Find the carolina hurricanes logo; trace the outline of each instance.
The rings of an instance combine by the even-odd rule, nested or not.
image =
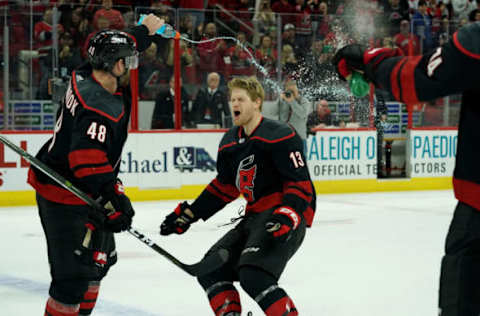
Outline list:
[[[254,160],[254,154],[240,161],[237,173],[236,181],[236,185],[239,190],[243,195],[248,202],[252,202],[254,199],[254,181],[256,176],[256,172],[257,168],[256,164],[253,164]]]

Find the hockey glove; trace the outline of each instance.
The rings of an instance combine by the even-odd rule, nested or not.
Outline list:
[[[185,201],[185,202],[178,204],[174,211],[167,216],[162,223],[160,227],[160,235],[169,235],[173,233],[182,234],[189,229],[190,225],[198,220],[191,211],[189,203]]]
[[[107,218],[105,224],[105,228],[110,231],[117,233],[128,229],[131,225],[133,217],[135,213],[128,197],[124,193],[124,189],[123,185],[120,180],[117,180],[116,184],[112,186],[107,184],[107,190],[104,191],[102,195],[104,201],[107,201],[104,206],[107,211]]]
[[[284,242],[288,241],[291,237],[292,232],[297,228],[301,221],[301,217],[293,209],[285,207],[278,207],[272,214],[265,224],[265,228],[267,232],[271,234],[274,238],[280,241]]]
[[[351,44],[340,49],[335,55],[332,61],[341,79],[348,80],[353,71],[357,71],[363,74],[363,75],[367,80],[374,81],[374,73],[378,65],[387,58],[404,55],[399,48],[394,49],[388,48],[376,48],[370,49],[358,44]]]

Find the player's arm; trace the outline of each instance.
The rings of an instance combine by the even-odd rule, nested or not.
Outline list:
[[[207,186],[198,197],[191,205],[187,202],[180,203],[173,212],[168,215],[162,223],[160,227],[160,234],[165,235],[169,235],[173,233],[182,234],[189,228],[191,224],[201,219],[206,220],[225,207],[229,203],[236,199],[240,193],[234,183],[232,170],[229,166],[228,161],[223,152],[220,150],[217,159],[217,175]]]
[[[150,46],[152,41],[152,37],[160,27],[164,24],[164,20],[160,18],[153,14],[148,14],[142,22],[142,24],[128,29],[127,28],[126,32],[131,35],[136,43],[137,47],[136,47],[139,52],[143,52],[145,50]]]
[[[273,161],[282,178],[283,186],[283,196],[282,205],[274,211],[271,218],[267,223],[266,230],[274,235],[272,236],[285,240],[289,238],[291,232],[296,229],[303,220],[307,226],[311,226],[316,206],[316,199],[314,186],[311,180],[306,161],[303,152],[303,141],[295,132],[293,136],[273,145],[272,155]]]
[[[345,78],[345,68],[342,69],[342,58],[345,62],[343,64],[353,69],[364,71],[366,76],[379,87],[391,92],[396,99],[405,103],[411,104],[461,92],[469,89],[478,82],[477,76],[480,69],[480,23],[473,23],[459,30],[448,43],[432,52],[419,56],[396,56],[396,51],[388,49],[352,50],[352,46],[348,46],[338,52],[334,60],[341,75]]]
[[[124,193],[123,184],[116,179],[116,174],[110,161],[107,153],[112,149],[112,142],[114,137],[115,123],[107,118],[91,111],[81,111],[75,119],[72,134],[72,140],[68,156],[69,166],[75,178],[75,182],[83,189],[95,198],[101,196],[106,209],[110,211],[106,226],[110,231],[118,232],[126,229],[130,226],[134,211],[129,199]]]

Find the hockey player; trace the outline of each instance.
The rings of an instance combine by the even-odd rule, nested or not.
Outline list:
[[[41,222],[46,237],[51,277],[49,295],[44,316],[65,316],[90,315],[97,299],[100,281],[117,259],[113,233],[123,231],[130,226],[134,212],[129,199],[124,193],[121,183],[116,180],[123,146],[126,140],[131,103],[129,87],[119,86],[120,78],[136,66],[137,51],[145,50],[151,44],[151,36],[163,25],[163,21],[152,14],[143,20],[143,24],[124,32],[113,30],[102,31],[93,36],[88,45],[89,64],[73,72],[63,101],[60,106],[53,136],[41,149],[37,155],[39,159],[85,192],[96,198],[101,198],[110,212],[103,225],[92,215],[92,210],[81,200],[55,183],[33,167],[29,170],[28,182],[35,188]]]
[[[221,268],[205,276],[199,277],[198,281],[206,292],[215,316],[240,316],[241,310],[239,295],[232,282],[239,281],[242,287],[259,305],[267,316],[299,315],[291,298],[277,283],[288,261],[300,247],[305,235],[305,229],[312,225],[316,204],[316,196],[303,153],[303,142],[292,127],[284,123],[263,118],[261,112],[264,95],[264,89],[255,77],[238,77],[228,83],[235,126],[225,134],[219,145],[217,163],[218,174],[191,205],[186,202],[179,204],[175,210],[164,219],[159,231],[163,235],[184,233],[193,223],[200,219],[207,220],[242,193],[247,202],[245,215],[239,223],[216,243],[205,255],[226,248],[230,254],[228,262]]]
[[[336,54],[334,61],[341,77],[347,78],[353,70],[361,71],[367,79],[371,80],[376,86],[390,91],[396,99],[407,104],[413,104],[452,94],[463,93],[460,120],[458,128],[458,141],[453,183],[455,195],[458,201],[446,240],[445,254],[442,260],[439,297],[440,316],[478,316],[480,312],[480,169],[478,165],[480,158],[480,150],[477,144],[480,138],[480,109],[479,105],[480,95],[480,21],[464,27],[454,34],[453,39],[443,46],[423,56],[401,57],[398,50],[384,48],[367,50],[358,45],[346,46]]]

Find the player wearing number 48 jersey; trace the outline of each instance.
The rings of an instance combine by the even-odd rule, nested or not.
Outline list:
[[[134,212],[128,197],[124,194],[122,186],[116,179],[122,148],[126,140],[130,113],[131,97],[128,84],[124,86],[122,78],[128,78],[128,71],[135,68],[138,51],[144,50],[151,44],[151,36],[163,25],[163,21],[152,14],[144,19],[143,24],[123,32],[115,30],[104,30],[93,36],[88,45],[89,63],[73,73],[64,98],[57,113],[57,120],[53,137],[38,151],[37,158],[95,199],[101,198],[109,215],[102,224],[93,216],[89,206],[70,192],[59,186],[33,167],[29,171],[28,181],[36,190],[40,218],[47,242],[49,263],[52,280],[44,316],[67,316],[90,315],[96,303],[100,282],[117,259],[113,234],[126,229],[130,226]]]
[[[230,254],[229,261],[221,268],[205,276],[199,277],[199,282],[206,292],[215,316],[239,316],[241,312],[240,297],[233,283],[240,280],[240,285],[259,305],[267,316],[293,316],[299,314],[292,300],[277,282],[288,261],[299,248],[304,238],[306,228],[312,225],[316,204],[316,196],[303,153],[303,141],[292,127],[283,123],[263,118],[261,112],[264,95],[263,88],[255,77],[248,78],[235,78],[229,83],[230,97],[235,126],[225,134],[218,149],[217,168],[218,174],[191,205],[186,202],[179,205],[171,214],[167,216],[161,226],[161,235],[184,233],[192,223],[200,219],[206,220],[242,194],[246,201],[245,215],[238,225],[221,238],[206,254],[226,248]]]
[[[455,195],[458,201],[446,240],[445,254],[442,260],[440,283],[439,304],[441,316],[480,316],[480,149],[478,145],[480,136],[480,21],[464,27],[454,34],[452,40],[445,45],[425,55],[407,57],[399,56],[398,51],[384,48],[367,50],[358,45],[347,46],[339,51],[333,59],[342,78],[347,78],[352,70],[362,70],[366,77],[378,86],[391,92],[397,100],[412,104],[456,93],[463,93],[458,132],[458,141],[453,182]]]

